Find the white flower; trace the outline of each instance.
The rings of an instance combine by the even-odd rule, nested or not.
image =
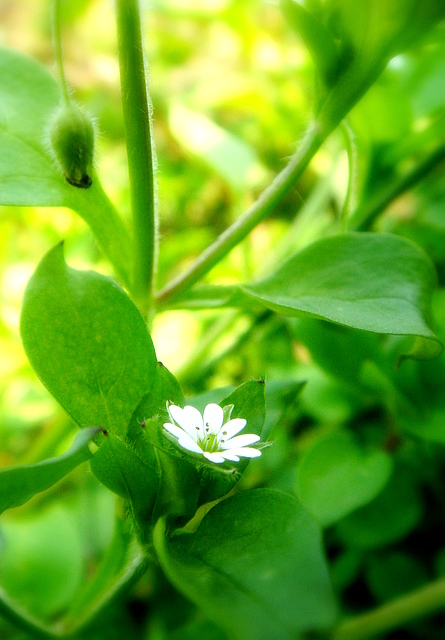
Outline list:
[[[224,410],[218,405],[213,403],[207,405],[202,416],[198,410],[191,406],[179,407],[173,404],[167,407],[172,422],[164,423],[164,429],[178,439],[178,444],[185,449],[194,453],[200,454],[213,463],[222,463],[226,460],[234,462],[239,462],[240,457],[254,458],[261,456],[261,451],[247,446],[259,441],[260,437],[255,434],[236,435],[246,426],[246,420],[240,418],[230,419],[224,425]]]

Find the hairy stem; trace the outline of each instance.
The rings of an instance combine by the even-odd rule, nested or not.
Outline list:
[[[378,608],[368,613],[363,614],[341,624],[334,633],[333,640],[365,640],[402,626],[425,615],[431,614],[437,611],[445,609],[445,579],[442,578]]]
[[[158,301],[163,302],[174,299],[197,282],[207,273],[238,244],[263,220],[272,212],[303,172],[327,136],[322,134],[315,122],[308,129],[300,146],[286,167],[282,170],[251,207],[210,245],[185,272],[164,287],[157,295]]]
[[[70,103],[70,98],[63,65],[63,55],[61,39],[61,30],[60,7],[60,0],[53,0],[51,16],[52,27],[53,49],[56,62],[60,84],[64,101],[68,104]]]
[[[387,190],[379,194],[368,203],[358,209],[352,214],[348,225],[349,229],[359,231],[368,229],[383,211],[398,197],[413,187],[425,177],[445,159],[445,144],[441,143],[423,160],[407,173],[398,180],[393,182]]]
[[[124,123],[127,151],[131,205],[133,220],[134,264],[133,283],[133,293],[143,313],[149,313],[151,308],[156,257],[156,211],[154,173],[154,154],[152,142],[150,119],[151,110],[147,91],[142,39],[139,0],[116,0],[116,6],[119,60]]]

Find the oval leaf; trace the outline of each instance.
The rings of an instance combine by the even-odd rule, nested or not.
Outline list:
[[[2,80],[0,99],[0,191],[0,204],[36,206],[66,206],[78,212],[92,230],[99,244],[125,283],[129,283],[129,272],[132,258],[128,231],[99,183],[97,176],[93,175],[93,185],[88,189],[80,189],[69,184],[58,170],[48,150],[47,135],[48,124],[61,99],[58,85],[47,69],[31,58],[6,49],[0,49],[0,76]]]
[[[4,542],[1,555],[0,580],[0,610],[7,620],[11,609],[24,614],[25,619],[34,616],[47,619],[61,613],[75,597],[85,578],[85,557],[81,530],[75,512],[60,504],[55,504],[43,510],[27,514],[26,519],[5,519],[2,524],[1,531]],[[1,637],[5,638],[2,627]]]
[[[430,308],[432,295],[436,284],[436,275],[432,264],[427,256],[417,245],[400,237],[388,234],[368,233],[350,233],[323,239],[312,244],[294,256],[269,277],[255,283],[242,287],[246,292],[267,307],[285,315],[307,315],[363,330],[380,333],[417,336],[424,339],[413,354],[417,357],[433,357],[440,354],[442,346],[430,327]]]
[[[155,376],[156,360],[154,348],[143,319],[135,306],[123,290],[110,279],[91,271],[77,271],[67,266],[64,260],[62,245],[58,245],[43,258],[26,288],[21,315],[20,330],[24,347],[32,366],[43,383],[80,427],[100,426],[117,435],[125,435],[132,413],[145,393],[149,392]]]
[[[389,455],[382,451],[362,451],[350,434],[343,432],[321,439],[310,449],[302,459],[298,471],[297,485],[298,495],[303,504],[323,526],[328,526],[354,510],[370,502],[379,494],[389,480],[392,470],[392,461]]]
[[[92,438],[98,433],[98,429],[94,428],[85,430],[78,434],[71,448],[64,455],[33,464],[1,469],[0,474],[0,513],[10,508],[19,506],[31,499],[34,495],[51,487],[81,463],[89,459],[91,455],[88,445]]]
[[[385,488],[373,501],[349,514],[336,524],[336,533],[341,541],[347,546],[355,548],[374,548],[394,543],[402,539],[418,526],[423,514],[423,506],[419,488],[410,468],[396,468]]]
[[[335,622],[336,610],[326,562],[323,554],[320,529],[293,496],[269,489],[257,489],[237,494],[217,504],[204,518],[196,533],[179,535],[170,539],[164,536],[163,522],[159,521],[154,530],[154,544],[161,566],[173,584],[234,638],[241,640],[292,640],[300,631],[327,628]]]

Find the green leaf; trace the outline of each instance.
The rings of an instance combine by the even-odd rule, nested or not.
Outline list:
[[[445,444],[445,407],[441,406],[437,407],[429,406],[424,409],[425,413],[413,416],[404,416],[401,420],[401,426],[403,430],[419,438],[436,443]]]
[[[419,357],[433,357],[439,355],[443,346],[430,328],[431,300],[436,283],[434,267],[424,252],[411,242],[393,235],[372,233],[349,233],[319,240],[295,255],[273,274],[255,283],[242,287],[246,292],[269,308],[285,315],[306,315],[359,329],[378,333],[417,336],[423,339],[423,345],[418,345],[414,356]]]
[[[386,61],[409,46],[423,35],[445,16],[445,7],[442,0],[394,0],[390,2],[381,2],[381,0],[368,0],[358,3],[353,0],[342,0],[338,3],[341,26],[344,36],[348,37],[356,52],[362,52],[368,56],[370,65],[377,59],[382,58]]]
[[[364,451],[356,443],[351,435],[344,431],[318,440],[303,457],[298,468],[297,487],[298,496],[303,504],[322,526],[329,526],[349,513],[373,500],[382,490],[388,481],[392,471],[392,461],[389,455],[382,451]]]
[[[184,309],[208,309],[226,307],[237,307],[252,311],[252,299],[245,294],[237,285],[196,285],[184,293],[184,294],[174,298],[172,302],[168,301],[167,305],[169,309],[175,308]],[[260,304],[257,309],[261,310]]]
[[[155,526],[154,542],[159,561],[167,576],[178,590],[203,609],[204,613],[228,632],[232,638],[243,640],[292,640],[297,633],[312,629],[323,629],[332,625],[335,619],[336,609],[322,547],[319,527],[292,496],[269,489],[258,489],[237,494],[219,503],[206,515],[196,533],[165,537],[162,520]]]
[[[80,619],[84,617],[89,611],[94,610],[116,583],[128,570],[140,553],[140,549],[135,541],[134,536],[130,531],[131,525],[130,521],[126,519],[115,518],[115,527],[113,536],[108,547],[103,555],[93,576],[88,581],[84,581],[82,588],[70,605],[69,610],[64,618],[64,627],[69,628],[78,624]]]
[[[364,364],[370,360],[380,362],[382,358],[379,349],[379,337],[374,334],[307,317],[289,319],[289,324],[296,339],[308,348],[314,361],[328,374],[335,380],[344,382],[350,387],[358,390],[363,387],[362,372]],[[348,357],[344,358],[346,352]]]
[[[133,414],[127,435],[127,439],[135,449],[143,460],[156,456],[160,474],[159,487],[153,512],[153,519],[166,515],[170,518],[191,517],[196,511],[200,488],[199,475],[188,454],[184,453],[167,438],[163,432],[163,423],[169,419],[166,407],[168,401],[180,406],[184,406],[184,397],[179,384],[176,379],[162,363],[158,362],[155,381],[151,390],[143,399]]]
[[[398,468],[384,489],[373,501],[350,514],[338,522],[336,526],[336,531],[342,542],[351,547],[358,548],[375,548],[396,542],[404,537],[417,526],[422,516],[422,502],[416,482],[410,469]]]
[[[207,620],[194,620],[168,634],[165,640],[197,640],[199,637],[199,640],[227,640],[226,634],[218,627],[209,621]]]
[[[341,0],[327,18],[331,24],[335,24],[336,35],[341,41],[340,47],[342,52],[338,80],[334,88],[328,93],[318,115],[319,122],[328,131],[332,131],[377,79],[391,58],[402,52],[425,34],[445,16],[445,6],[442,0],[394,0],[390,3],[379,0],[364,0],[360,2],[353,0]]]
[[[0,48],[0,75],[2,79],[2,90],[0,96],[0,146],[2,150],[0,158],[0,204],[38,206],[66,206],[77,212],[90,227],[103,251],[108,257],[125,284],[129,284],[132,259],[130,240],[128,232],[113,206],[104,192],[96,175],[93,175],[93,185],[88,189],[81,189],[70,185],[56,167],[47,143],[47,132],[50,120],[61,100],[61,95],[56,81],[44,67],[34,60],[16,52]]]
[[[423,563],[410,555],[399,552],[387,552],[380,554],[376,554],[367,560],[365,574],[368,587],[371,592],[378,602],[384,602],[393,600],[404,594],[417,589],[428,582],[429,579],[427,571]]]
[[[322,81],[328,86],[332,85],[335,78],[338,65],[338,54],[337,47],[333,38],[329,32],[318,18],[306,9],[296,0],[281,0],[281,5],[283,12],[289,23],[300,35],[308,49],[320,75]]]
[[[98,432],[98,428],[86,429],[78,434],[71,448],[63,455],[30,465],[25,465],[0,469],[0,513],[8,509],[22,505],[38,493],[51,487],[81,463],[89,459],[91,455],[88,444]]]
[[[134,428],[145,420],[160,416],[167,418],[167,401],[180,406],[184,406],[184,396],[181,388],[178,382],[171,372],[164,366],[162,362],[157,362],[156,374],[151,388],[141,401],[132,418],[131,425]],[[132,431],[129,430],[129,436]]]
[[[144,535],[151,520],[151,516],[159,484],[160,474],[158,462],[153,449],[147,450],[143,461],[134,450],[113,434],[107,433],[104,441],[90,462],[91,470],[98,479],[113,492],[129,501],[136,521],[140,528],[140,534]]]
[[[268,380],[265,389],[266,416],[262,432],[263,441],[268,436],[272,429],[296,410],[296,406],[299,401],[299,397],[306,383],[290,379],[284,380]]]
[[[152,342],[140,313],[124,291],[110,279],[91,271],[77,271],[67,266],[64,260],[62,245],[58,245],[44,257],[29,282],[24,295],[20,326],[23,344],[31,364],[42,382],[79,426],[99,426],[116,435],[124,436],[134,409],[153,384],[156,367],[156,358]]]
[[[4,519],[1,525],[1,532],[4,543],[1,554],[0,577],[0,600],[16,599],[28,612],[42,619],[59,613],[68,606],[82,584],[85,569],[80,528],[74,514],[64,506],[57,504],[39,513],[31,514],[25,519]],[[3,588],[8,594],[4,599]]]
[[[266,413],[265,398],[265,383],[261,380],[247,382],[241,385],[232,393],[219,403],[221,407],[232,405],[231,419],[243,417],[246,421],[246,425],[242,432],[261,435]],[[203,486],[200,498],[200,504],[213,501],[228,493],[237,482],[249,463],[249,459],[241,459],[238,463],[234,463],[234,473],[228,473],[227,469],[223,469],[211,463],[203,467],[201,473],[201,482]]]

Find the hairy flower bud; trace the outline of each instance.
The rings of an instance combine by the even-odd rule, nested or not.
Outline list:
[[[52,152],[59,167],[66,179],[71,185],[81,188],[89,188],[93,182],[91,178],[93,164],[94,142],[94,128],[91,119],[76,105],[63,103],[57,110],[53,116],[49,128],[49,139]]]

